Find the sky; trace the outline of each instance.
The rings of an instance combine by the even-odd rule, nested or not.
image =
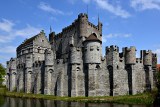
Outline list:
[[[152,50],[153,52],[158,54],[158,63],[160,63],[160,0],[0,0],[0,62],[6,67],[6,61],[10,60],[11,57],[16,57],[16,47],[20,45],[24,40],[33,36],[39,33],[43,29],[47,37],[50,32],[50,25],[52,29],[56,34],[62,31],[62,28],[71,25],[74,20],[78,18],[78,14],[83,13],[88,13],[89,21],[97,26],[98,22],[98,15],[100,20],[103,24],[103,29],[102,48],[103,56],[105,53],[105,46],[115,45],[119,46],[121,52],[123,47],[135,46],[137,50],[137,57],[140,57],[140,50]]]

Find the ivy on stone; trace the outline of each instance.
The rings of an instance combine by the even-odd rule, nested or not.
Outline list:
[[[4,80],[4,76],[6,75],[5,70],[5,69],[1,63],[0,66],[0,86],[1,84]]]

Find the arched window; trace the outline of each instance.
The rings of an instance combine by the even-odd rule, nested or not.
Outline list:
[[[100,67],[100,65],[98,63],[96,66],[96,69],[99,69]]]
[[[29,74],[32,74],[32,71],[28,71]]]
[[[16,75],[16,72],[13,72],[14,75]]]
[[[48,72],[50,73],[53,73],[53,70],[51,69],[50,68]]]
[[[78,67],[77,66],[76,71],[80,71],[80,67]]]

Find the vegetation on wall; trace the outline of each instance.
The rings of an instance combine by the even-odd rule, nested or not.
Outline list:
[[[1,63],[0,65],[0,85],[1,87],[3,80],[4,82],[4,77],[6,74],[5,73],[5,69]]]
[[[156,76],[157,82],[157,86],[160,90],[160,70],[158,70]]]

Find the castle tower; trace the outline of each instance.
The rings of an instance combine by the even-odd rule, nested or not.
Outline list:
[[[53,65],[54,63],[54,55],[52,50],[47,49],[45,52],[45,77],[44,90],[44,94],[47,95],[54,95],[54,90],[55,82],[53,80],[55,79],[55,75],[54,72],[55,74]]]
[[[108,65],[106,65],[108,69],[109,73],[110,88],[110,94],[111,96],[115,96],[117,92],[115,91],[117,91],[116,87],[113,86],[118,85],[120,84],[116,83],[116,81],[118,81],[116,76],[119,74],[116,74],[118,64],[119,60],[119,47],[117,46],[112,46],[114,45],[110,46],[110,48],[108,47],[107,46],[105,52],[106,50],[106,64]]]
[[[152,51],[151,50],[145,51],[147,50],[142,50],[141,53],[141,59],[142,57],[144,67],[145,73],[146,89],[147,91],[151,91],[153,88],[153,79],[152,64]]]
[[[130,95],[135,94],[136,94],[137,90],[136,92],[136,85],[135,87],[136,83],[136,79],[135,81],[136,77],[135,79],[136,74],[135,71],[136,57],[136,48],[132,46],[129,48],[127,47],[122,50],[124,50],[125,58],[125,65],[126,63],[125,68],[128,74],[128,83],[129,93]]]
[[[72,47],[71,45],[70,50],[70,71],[71,71],[70,75],[71,77],[69,79],[71,83],[72,87],[71,88],[71,97],[84,96],[85,96],[85,90],[84,86],[85,88],[84,80],[85,76],[84,75],[83,68],[82,53],[82,48]]]
[[[34,80],[33,82],[32,76],[33,78],[32,74],[33,76],[33,71],[32,66],[33,68],[32,64],[33,66],[33,61],[31,53],[30,55],[26,55],[26,60],[25,64],[26,62],[25,71],[25,92],[28,93],[32,93],[32,89],[33,85],[32,87]]]
[[[10,67],[9,71],[10,75],[10,89],[8,90],[12,91],[15,91],[17,88],[17,76],[16,63],[16,58],[11,58],[10,61]]]
[[[56,47],[54,46],[56,46],[54,38],[55,36],[55,32],[51,32],[49,35],[49,41],[51,45],[51,49],[54,50],[56,50]]]
[[[86,36],[87,32],[88,18],[88,16],[85,12],[84,14],[82,13],[78,15],[79,27],[79,36],[82,37],[86,37],[87,35]]]
[[[10,65],[10,61],[7,61],[6,63],[7,67],[6,72],[7,76],[6,74],[6,87],[9,91],[10,87],[9,89],[10,85],[10,75],[9,71]]]
[[[157,87],[156,86],[156,79],[157,65],[157,54],[153,54],[152,52],[152,62],[153,76],[153,88]]]
[[[87,83],[85,84],[87,84],[86,89],[87,93],[86,91],[86,96],[96,96],[96,83],[97,85],[96,80],[97,73],[96,70],[97,68],[96,67],[98,64],[98,67],[101,62],[101,41],[97,38],[95,34],[91,34],[83,43],[84,49],[84,59],[85,71],[86,79],[85,79]]]

